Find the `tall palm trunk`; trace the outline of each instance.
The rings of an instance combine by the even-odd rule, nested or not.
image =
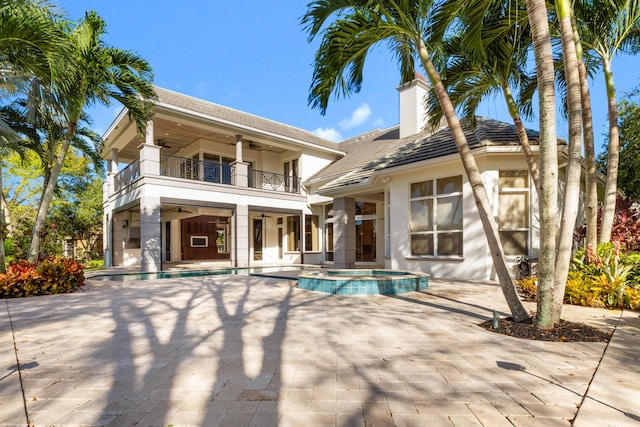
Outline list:
[[[528,139],[528,135],[525,127],[522,121],[515,101],[510,88],[507,84],[503,84],[502,87],[508,109],[514,123],[519,139],[519,141],[522,147],[531,177],[538,193],[540,192],[539,173],[539,169],[537,165]]]
[[[581,90],[582,120],[584,142],[585,164],[585,182],[586,186],[585,207],[586,235],[585,246],[595,248],[598,238],[597,229],[598,200],[594,140],[592,113],[586,66],[584,60],[582,45],[574,16],[572,16],[573,29],[577,55]]]
[[[552,49],[546,5],[544,0],[527,0],[526,4],[533,40],[533,44],[537,73],[537,79],[540,114],[540,191],[539,195],[540,209],[540,251],[538,273],[538,288],[536,322],[537,326],[543,328],[549,328],[554,326],[552,315],[553,296],[552,291],[554,285],[556,244],[558,173],[554,77],[554,66]]]
[[[5,215],[5,201],[3,189],[3,164],[1,156],[0,159],[0,274],[6,273],[6,256],[4,248],[4,242],[6,237],[7,225]]]
[[[607,178],[606,182],[604,206],[601,222],[601,228],[599,240],[602,244],[610,241],[615,213],[616,198],[617,192],[617,181],[619,162],[619,139],[618,116],[615,86],[613,80],[613,74],[611,69],[609,60],[603,58],[604,70],[608,101],[609,134],[608,151]]]
[[[516,290],[504,256],[504,253],[498,232],[498,228],[491,210],[491,206],[478,168],[463,131],[453,105],[448,95],[439,75],[432,62],[423,41],[419,38],[416,42],[422,64],[432,84],[452,134],[470,184],[489,247],[500,285],[514,320],[520,322],[530,318],[520,300]]]
[[[38,261],[41,238],[40,239],[41,232],[44,226],[59,174],[62,168],[67,153],[70,146],[70,143],[74,136],[77,123],[73,121],[69,123],[65,137],[62,142],[60,149],[55,159],[48,181],[41,198],[35,222],[33,228],[28,254],[28,261],[34,263]]]
[[[554,325],[560,321],[566,283],[573,247],[573,236],[578,212],[579,204],[582,162],[582,129],[581,88],[576,49],[573,33],[571,17],[572,4],[570,0],[557,0],[556,9],[560,21],[561,39],[565,67],[565,77],[567,84],[569,139],[567,170],[560,227],[560,235],[558,241],[553,292],[552,319]]]

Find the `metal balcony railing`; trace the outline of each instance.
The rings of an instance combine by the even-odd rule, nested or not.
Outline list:
[[[161,158],[160,172],[162,176],[166,176],[194,180],[231,185],[233,184],[232,178],[234,173],[234,167],[229,164],[217,162],[209,160],[200,160],[167,155],[162,155]]]
[[[140,177],[140,168],[139,159],[136,159],[124,168],[124,169],[114,176],[114,188],[116,192],[131,185],[135,181]]]
[[[207,160],[201,160],[168,155],[161,155],[160,162],[160,175],[170,177],[229,185],[236,185],[236,168],[230,164]],[[301,181],[299,177],[251,169],[248,169],[248,187],[252,188],[289,193],[300,193]],[[113,177],[116,192],[130,185],[140,177],[140,164],[138,158]]]
[[[248,187],[290,193],[299,193],[301,180],[299,177],[291,176],[252,169],[248,169]]]

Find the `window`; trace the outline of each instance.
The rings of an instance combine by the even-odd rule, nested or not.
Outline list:
[[[333,261],[333,215],[334,217],[333,202],[325,206],[325,245],[326,261]]]
[[[292,159],[292,160],[284,162],[283,166],[283,170],[286,190],[288,192],[299,192],[299,186],[298,159]]]
[[[463,223],[462,200],[462,175],[410,184],[410,224],[411,254],[418,256],[463,256]]]
[[[287,216],[287,251],[294,252],[300,251],[300,216]]]
[[[319,251],[318,232],[319,216],[315,215],[305,215],[305,251]]]
[[[190,239],[191,243],[191,247],[208,247],[208,236],[191,236]]]
[[[528,255],[529,229],[529,179],[527,170],[507,170],[499,172],[499,232],[505,255]]]
[[[228,224],[216,224],[216,245],[218,253],[229,253],[227,239],[228,229]]]

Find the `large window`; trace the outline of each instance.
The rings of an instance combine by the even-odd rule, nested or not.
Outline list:
[[[292,160],[284,162],[283,167],[283,171],[285,183],[286,190],[289,192],[299,192],[299,180],[298,163],[298,159],[292,159]]]
[[[326,261],[333,261],[333,223],[334,210],[333,209],[333,203],[329,203],[331,204],[325,205],[325,214],[324,219],[325,217],[325,245]]]
[[[287,251],[294,252],[300,252],[300,216],[287,216]]]
[[[305,251],[319,251],[318,232],[319,228],[319,215],[305,215]]]
[[[410,224],[411,254],[417,256],[463,256],[463,221],[462,198],[462,175],[452,177],[426,181],[410,184]]]
[[[529,241],[529,179],[527,170],[507,170],[499,172],[499,232],[502,244],[506,255],[528,255]]]

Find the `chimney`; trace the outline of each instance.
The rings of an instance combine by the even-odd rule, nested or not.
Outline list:
[[[419,73],[414,71],[414,79],[410,82],[405,83],[397,88],[400,94],[400,138],[403,138],[414,135],[422,131],[428,120],[428,112],[426,106],[426,98],[429,88],[425,77]]]

